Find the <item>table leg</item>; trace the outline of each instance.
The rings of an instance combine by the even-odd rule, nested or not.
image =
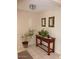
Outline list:
[[[42,40],[40,40],[40,45],[42,45]]]
[[[48,55],[50,55],[50,42],[48,42]]]
[[[36,46],[38,46],[38,39],[36,37]]]
[[[55,39],[53,42],[53,50],[51,51],[55,52]]]

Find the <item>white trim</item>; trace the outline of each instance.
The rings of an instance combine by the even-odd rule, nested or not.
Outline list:
[[[26,50],[26,48],[25,48],[23,49],[22,49],[16,52],[18,52],[18,53]]]

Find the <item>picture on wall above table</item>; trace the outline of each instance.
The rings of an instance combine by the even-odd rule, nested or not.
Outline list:
[[[55,16],[51,17],[49,17],[48,22],[48,26],[50,27],[54,27]]]
[[[42,27],[46,27],[46,18],[41,18],[41,25]]]

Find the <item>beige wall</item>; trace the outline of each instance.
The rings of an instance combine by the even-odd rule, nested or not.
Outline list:
[[[55,49],[57,50],[55,50],[59,55],[61,51],[61,16],[60,12],[61,14],[60,7],[57,8],[53,10],[50,10],[43,12],[39,14],[39,19],[41,19],[42,17],[46,17],[46,27],[45,28],[48,30],[50,35],[56,38],[56,45]],[[55,27],[48,27],[48,17],[52,17],[50,16],[55,16]],[[40,25],[38,25],[40,29],[39,30],[43,28],[45,27],[43,27],[41,27],[41,23],[40,20],[37,20],[40,22],[38,24]]]
[[[18,51],[22,50],[23,49],[21,35],[22,37],[22,34],[27,30],[26,26],[27,27],[29,26],[25,24],[28,24],[27,16],[26,16],[25,12],[23,12],[19,10],[17,12],[17,47]]]
[[[26,11],[18,10],[17,11],[17,50],[19,51],[23,50],[22,41],[23,41],[21,37],[22,35],[30,29],[35,29],[35,31],[38,27],[37,28],[38,24],[37,26],[38,22],[37,18],[38,20],[37,13],[31,13]],[[31,42],[31,44],[35,43],[34,37]]]

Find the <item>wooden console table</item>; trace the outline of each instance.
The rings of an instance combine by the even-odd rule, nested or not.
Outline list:
[[[44,50],[48,53],[49,56],[51,52],[55,52],[55,38],[49,36],[46,38],[43,37],[39,35],[36,35],[36,46],[38,46]],[[46,42],[48,45],[49,46],[44,45],[42,42],[42,41]],[[46,51],[42,46],[42,45],[48,48],[47,49]],[[52,48],[50,48],[50,43],[53,43]],[[38,43],[38,40],[40,40],[40,43]]]

